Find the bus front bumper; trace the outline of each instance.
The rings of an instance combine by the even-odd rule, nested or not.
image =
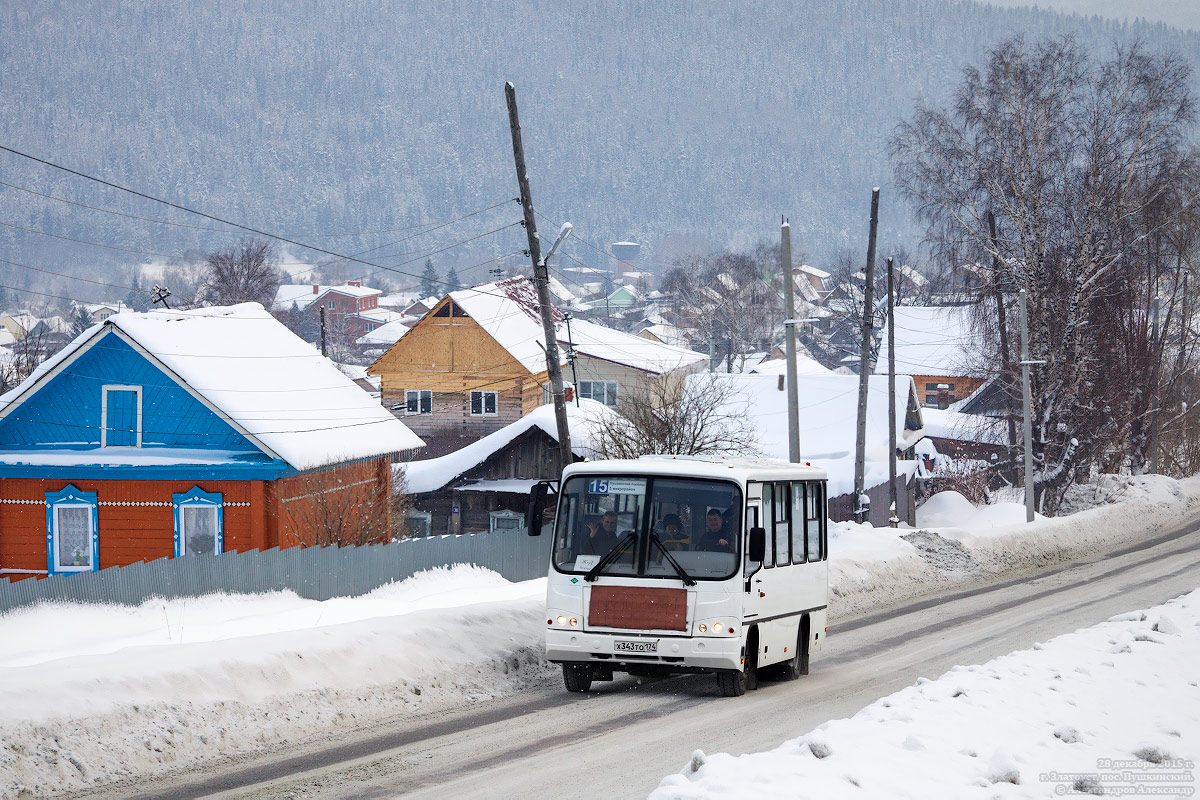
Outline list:
[[[553,663],[586,663],[609,666],[618,670],[631,666],[654,666],[666,668],[678,667],[681,671],[742,669],[742,640],[740,636],[716,637],[679,637],[605,633],[549,629],[546,633],[546,658]],[[640,652],[632,652],[620,649],[623,643],[634,643]],[[653,645],[653,651],[645,652],[645,645]]]

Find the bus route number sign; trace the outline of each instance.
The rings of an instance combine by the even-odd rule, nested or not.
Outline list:
[[[588,493],[595,495],[623,494],[630,495],[639,495],[645,492],[645,481],[637,479],[591,479],[588,484]]]

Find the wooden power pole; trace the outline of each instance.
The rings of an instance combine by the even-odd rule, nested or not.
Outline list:
[[[801,459],[799,440],[798,399],[798,381],[796,329],[790,226],[786,220],[781,223],[781,267],[785,291],[785,313],[787,317],[785,324],[785,341],[788,402],[788,425],[789,459],[791,463],[799,463]]]
[[[898,527],[899,519],[897,514],[898,504],[897,469],[896,461],[897,441],[896,373],[895,354],[894,293],[894,261],[890,256],[887,260],[887,288],[888,294],[887,303],[888,357],[888,386],[889,464],[889,498],[890,504],[889,523],[890,527]]]
[[[505,88],[513,146],[515,166],[533,270],[544,333],[548,373],[550,381],[557,425],[561,470],[572,463],[572,453],[556,331],[552,315],[547,267],[541,256],[540,246],[523,150],[514,85],[507,81]]]
[[[863,500],[865,493],[865,442],[870,351],[872,339],[873,317],[873,288],[879,197],[880,190],[876,187],[872,191],[867,261],[865,273],[861,355],[860,356],[856,448],[854,482],[855,501],[854,505],[856,522],[863,523],[870,505]]]

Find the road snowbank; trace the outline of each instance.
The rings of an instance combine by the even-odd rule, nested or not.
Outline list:
[[[1200,505],[1200,476],[1180,481],[1157,475],[1132,477],[1105,476],[1101,486],[1079,489],[1095,506],[1067,516],[1048,518],[1038,515],[1034,524],[1026,524],[1024,506],[1006,501],[977,508],[953,491],[936,495],[917,511],[917,528],[873,528],[853,523],[830,523],[830,582],[832,618],[848,617],[993,576],[1034,571],[1052,565],[1097,555],[1139,541]],[[1085,500],[1075,496],[1076,507],[1082,506]]]
[[[120,779],[196,768],[509,694],[553,679],[554,671],[542,659],[545,579],[514,584],[485,569],[461,566],[427,572],[356,598],[308,602],[289,592],[148,602],[137,607],[51,604],[0,615],[0,784],[0,798],[76,791]],[[1131,542],[1180,517],[1200,495],[1200,481],[1178,482],[1154,476],[1129,480],[1116,503],[1026,527],[1021,508],[1003,505],[978,509],[941,497],[931,508],[937,527],[895,530],[845,524],[831,525],[831,606],[833,621],[1015,569],[1025,569]]]
[[[1200,776],[1200,687],[1194,666],[1200,662],[1200,590],[1152,609],[1122,616],[978,666],[956,667],[936,680],[919,679],[915,685],[867,706],[851,718],[829,722],[769,752],[741,756],[696,754],[680,774],[666,777],[650,800],[694,800],[736,797],[777,798],[912,798],[923,800],[978,797],[1039,798],[1060,795],[1192,796]]]
[[[0,677],[0,797],[37,796],[74,791],[127,777],[148,776],[355,730],[373,724],[510,694],[550,676],[539,645],[543,627],[545,579],[515,584],[477,567],[459,566],[424,573],[357,598],[319,602],[304,600],[290,592],[149,602],[135,608],[54,603],[0,616],[0,639],[6,643]]]

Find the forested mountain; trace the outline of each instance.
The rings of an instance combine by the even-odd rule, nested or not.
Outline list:
[[[883,185],[882,239],[914,244],[919,236],[909,213],[890,192],[884,139],[918,96],[942,101],[965,64],[978,61],[991,44],[1016,30],[1039,36],[1073,32],[1090,48],[1134,38],[1200,56],[1200,37],[1157,25],[1131,25],[945,0],[762,0],[754,2],[567,3],[551,0],[337,3],[285,0],[242,10],[226,4],[45,0],[0,6],[0,143],[205,211],[344,252],[364,251],[407,234],[329,237],[333,234],[398,228],[465,215],[516,195],[503,82],[516,83],[536,207],[550,219],[572,219],[578,233],[597,247],[622,238],[644,242],[652,264],[687,249],[746,244],[776,233],[779,213],[789,214],[800,249],[817,258],[863,240],[870,187]],[[0,222],[136,251],[194,255],[227,244],[237,236],[113,216],[0,186]],[[208,228],[221,226],[114,192],[0,152],[0,181],[83,203]],[[142,255],[75,244],[0,225],[0,258],[78,274]],[[499,208],[365,256],[419,274],[425,253],[515,221],[516,205]],[[441,270],[520,250],[524,232],[512,228],[433,257]],[[56,286],[76,297],[106,292],[0,264],[0,280],[12,286]],[[568,252],[581,261],[600,266],[605,257],[575,241]]]

